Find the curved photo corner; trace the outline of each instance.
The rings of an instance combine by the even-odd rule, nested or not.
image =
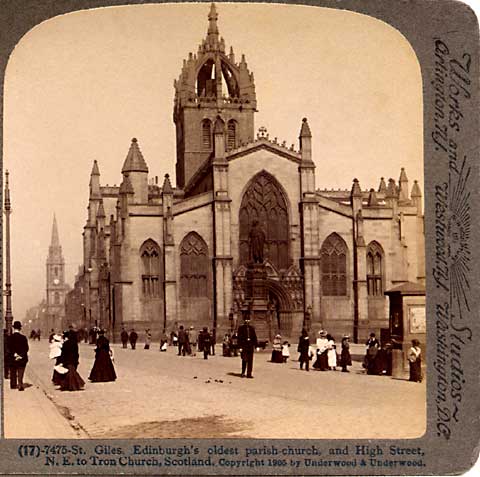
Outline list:
[[[4,430],[6,438],[135,438],[139,437],[315,439],[421,438],[426,428],[425,250],[423,204],[423,113],[421,68],[412,46],[398,30],[375,18],[345,10],[289,5],[207,3],[121,6],[79,11],[52,18],[29,31],[16,46],[8,62],[4,86],[4,169],[8,169],[12,208],[11,243],[12,287],[11,311],[30,341],[24,394],[4,383]],[[32,399],[52,417],[33,426],[17,425],[19,400]],[[252,380],[242,378],[252,372],[242,325],[246,317],[256,334]],[[69,353],[51,357],[54,335]],[[99,395],[104,409],[121,408],[123,417],[98,410]],[[310,341],[303,356],[299,346],[304,328]],[[68,379],[53,375],[53,364],[67,370]],[[153,400],[143,390],[153,387],[162,399]],[[79,359],[70,348],[77,341]],[[326,416],[325,406],[336,411]]]

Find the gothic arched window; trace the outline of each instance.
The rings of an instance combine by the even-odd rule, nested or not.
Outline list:
[[[212,132],[211,121],[208,119],[204,119],[202,122],[202,145],[204,150],[211,150],[212,148]]]
[[[322,291],[323,296],[343,296],[347,295],[347,248],[343,239],[337,233],[332,233],[325,240],[321,248]]]
[[[230,120],[228,121],[227,130],[227,150],[230,150],[235,149],[236,145],[236,135],[237,125],[235,120]]]
[[[254,220],[258,221],[266,235],[264,255],[277,269],[286,269],[289,265],[289,224],[287,203],[278,181],[271,175],[263,171],[255,176],[243,197],[239,215],[240,235],[239,239],[240,251],[240,263],[245,264],[249,263],[249,234]]]
[[[208,297],[208,287],[209,267],[208,248],[204,240],[195,232],[190,232],[182,241],[180,247],[180,295],[184,297]]]
[[[161,261],[160,252],[160,248],[156,242],[148,238],[140,248],[140,255],[142,263],[142,289],[144,297],[160,297],[160,292]]]
[[[373,241],[369,245],[367,249],[367,291],[369,296],[383,296],[383,249],[377,242]]]
[[[54,295],[54,303],[55,305],[59,305],[60,303],[60,296],[59,292],[55,292]]]

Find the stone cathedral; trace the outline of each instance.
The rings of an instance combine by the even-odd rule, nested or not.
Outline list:
[[[121,171],[121,186],[101,186],[99,164],[95,161],[91,172],[87,219],[83,234],[84,262],[76,277],[75,287],[68,295],[70,319],[83,327],[102,326],[117,338],[121,328],[151,329],[155,338],[179,325],[208,326],[219,337],[236,327],[246,313],[251,315],[259,335],[267,339],[277,332],[296,339],[303,326],[314,332],[323,327],[338,338],[345,332],[357,340],[364,339],[369,332],[388,326],[388,301],[384,291],[407,282],[425,284],[424,227],[421,190],[416,180],[410,184],[405,170],[397,171],[399,180],[381,178],[375,188],[363,189],[356,179],[344,190],[320,190],[316,188],[311,133],[307,119],[298,120],[299,140],[298,150],[270,137],[265,127],[255,131],[254,118],[257,108],[254,78],[243,55],[239,62],[231,47],[228,52],[218,30],[216,6],[212,4],[208,17],[208,31],[196,54],[189,54],[174,85],[173,119],[176,127],[176,184],[174,188],[167,173],[162,184],[149,176],[148,158],[143,157],[138,139],[133,138]],[[251,231],[258,226],[263,233],[262,260],[252,261]]]

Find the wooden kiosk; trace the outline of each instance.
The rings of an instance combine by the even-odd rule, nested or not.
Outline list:
[[[389,323],[390,339],[393,345],[392,358],[392,377],[399,379],[408,378],[409,373],[408,354],[413,339],[418,339],[422,350],[422,367],[424,366],[426,353],[426,330],[425,285],[418,283],[406,282],[384,292],[389,298]]]

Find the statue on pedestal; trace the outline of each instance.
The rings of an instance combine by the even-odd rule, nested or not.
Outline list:
[[[249,248],[250,260],[254,263],[262,264],[264,261],[264,254],[265,234],[257,220],[254,220],[249,234]]]

